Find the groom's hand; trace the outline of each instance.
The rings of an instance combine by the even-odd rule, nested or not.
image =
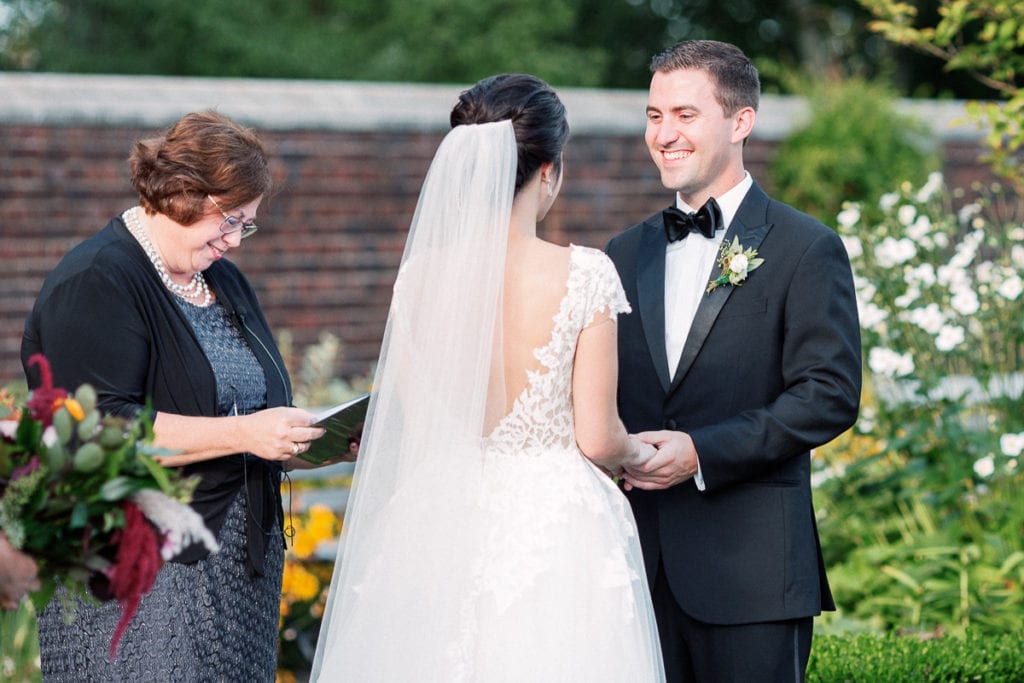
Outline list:
[[[665,489],[692,478],[697,471],[697,454],[691,438],[684,432],[663,430],[661,431],[643,432],[636,435],[641,441],[653,445],[658,450],[653,457],[641,465],[624,468],[622,476],[627,490],[637,488],[646,490]]]

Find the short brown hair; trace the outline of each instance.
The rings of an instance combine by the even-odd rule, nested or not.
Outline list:
[[[665,73],[680,70],[702,70],[709,75],[715,86],[715,96],[726,116],[731,116],[744,107],[750,107],[756,111],[758,107],[760,94],[760,83],[757,69],[745,54],[737,47],[728,43],[710,40],[693,40],[682,42],[655,56],[651,61],[650,68],[652,74],[660,72]]]
[[[221,199],[224,210],[237,207],[268,194],[272,186],[272,179],[266,154],[256,132],[212,110],[187,114],[174,124],[161,136],[136,141],[129,157],[131,183],[139,194],[141,205],[149,215],[158,212],[183,225],[190,225],[201,219],[204,214],[207,194]]]

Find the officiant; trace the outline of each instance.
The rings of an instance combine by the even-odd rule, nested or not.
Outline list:
[[[200,479],[191,504],[218,539],[221,552],[211,555],[193,545],[161,568],[151,593],[143,598],[137,617],[122,639],[115,662],[108,660],[109,643],[121,613],[116,602],[73,605],[75,619],[65,623],[65,598],[53,600],[38,618],[42,674],[47,681],[116,680],[273,680],[276,668],[279,610],[284,554],[280,478],[323,432],[310,413],[292,406],[292,391],[285,365],[251,284],[229,256],[257,233],[257,212],[273,187],[269,162],[257,133],[218,113],[206,111],[186,115],[161,134],[135,143],[129,158],[130,177],[139,202],[111,219],[104,228],[71,250],[46,278],[26,325],[22,346],[23,363],[37,352],[48,357],[57,386],[93,385],[103,413],[131,417],[150,405],[154,411],[154,444],[168,452],[159,461]],[[40,382],[25,364],[30,388]]]

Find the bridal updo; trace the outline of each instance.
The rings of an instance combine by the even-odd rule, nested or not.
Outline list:
[[[530,180],[543,163],[553,162],[557,173],[561,173],[561,153],[570,133],[564,106],[554,91],[542,79],[526,74],[502,74],[485,78],[461,94],[450,116],[451,126],[486,123],[508,120],[512,122],[518,149],[518,162],[515,187],[516,194]]]
[[[148,214],[161,213],[182,225],[188,226],[201,219],[208,207],[206,196],[216,195],[226,211],[268,194],[272,186],[272,178],[266,154],[256,132],[213,110],[187,114],[174,124],[162,136],[136,141],[129,158],[131,184],[138,191],[140,204]]]

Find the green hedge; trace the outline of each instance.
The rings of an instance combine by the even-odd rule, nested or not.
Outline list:
[[[980,682],[987,683],[1018,683],[1024,679],[1024,632],[1008,633],[995,636],[969,632],[965,638],[947,636],[923,640],[913,635],[877,635],[864,633],[855,635],[828,635],[815,637],[807,674],[807,683],[903,683],[907,682],[950,683]]]

